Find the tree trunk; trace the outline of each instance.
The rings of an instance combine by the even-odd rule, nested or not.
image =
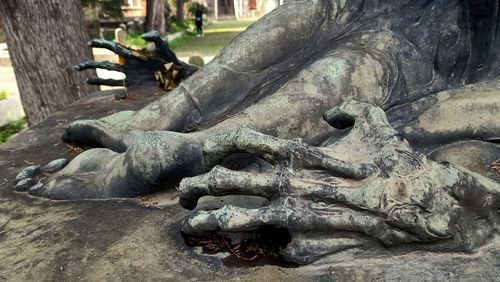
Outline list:
[[[98,89],[94,86],[87,85],[86,80],[87,74],[80,73],[74,70],[73,66],[82,61],[94,58],[91,51],[86,44],[89,38],[86,32],[83,14],[80,0],[0,0],[0,18],[6,34],[9,52],[27,119],[29,125],[33,125],[43,120],[52,113]]]
[[[176,21],[178,25],[184,25],[184,0],[176,0]]]
[[[161,34],[165,33],[166,29],[165,13],[165,9],[166,1],[164,0],[148,0],[146,10],[146,17],[145,32],[153,30],[158,30]]]

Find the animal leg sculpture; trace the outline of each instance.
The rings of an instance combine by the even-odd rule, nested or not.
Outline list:
[[[226,116],[236,107],[243,108],[256,102],[278,88],[302,68],[293,67],[297,64],[307,64],[304,51],[301,46],[311,40],[311,31],[320,26],[324,20],[323,9],[328,1],[307,1],[289,4],[279,8],[256,23],[230,43],[223,51],[200,71],[196,73],[167,95],[152,103],[143,109],[135,112],[129,111],[112,115],[100,120],[83,120],[74,122],[67,127],[63,135],[63,141],[80,144],[99,145],[112,148],[125,132],[132,129],[151,130],[165,130],[183,132],[199,128],[203,123]],[[92,46],[107,48],[125,57],[131,57],[128,51],[111,43],[98,40],[90,42]],[[284,24],[281,19],[292,11],[299,20],[291,24]],[[279,34],[268,28],[273,25],[280,29]],[[300,53],[302,59],[298,61],[295,55]]]
[[[167,96],[138,111],[119,113],[97,121],[88,120],[72,123],[66,130],[62,140],[80,144],[98,144],[112,149],[126,131],[134,129],[147,130],[167,130],[181,132],[191,131],[210,126],[255,103],[264,97],[273,95],[287,82],[303,69],[324,58],[339,48],[347,48],[362,55],[365,59],[379,61],[379,65],[363,61],[353,62],[340,58],[326,71],[333,76],[346,68],[342,65],[355,65],[353,75],[357,83],[348,85],[341,93],[346,96],[357,100],[376,103],[385,109],[411,102],[441,90],[457,87],[484,78],[491,78],[500,73],[500,69],[492,58],[498,58],[498,40],[493,36],[498,28],[496,10],[487,8],[492,2],[470,5],[463,1],[414,1],[410,3],[389,1],[368,2],[364,1],[317,0],[292,2],[280,7],[254,24],[229,44],[213,61]],[[379,74],[379,84],[386,92],[383,101],[358,99],[357,93],[374,91],[362,83],[372,74]],[[130,57],[129,51],[108,42],[96,41],[92,44],[110,49],[126,57]],[[158,36],[147,34],[145,39],[158,43]],[[284,24],[282,18],[293,18],[292,24]],[[445,16],[434,11],[449,11]]]
[[[63,165],[49,172],[43,169],[27,168],[19,174],[17,189],[22,191],[27,189],[30,194],[55,199],[99,199],[132,197],[157,190],[176,181],[181,177],[189,175],[196,175],[202,172],[201,161],[201,145],[196,136],[172,132],[153,132],[133,131],[127,136],[135,141],[124,153],[117,153],[110,150],[101,148],[88,150],[80,154],[68,164]],[[50,176],[47,180],[37,182],[36,177]]]
[[[259,156],[275,164],[274,170],[263,173],[233,171],[216,166],[207,174],[184,179],[180,185],[180,203],[187,208],[195,208],[197,199],[206,195],[220,196],[236,194],[256,195],[268,199],[269,204],[260,208],[250,209],[229,206],[213,211],[196,211],[184,220],[182,229],[185,233],[198,235],[210,232],[250,232],[269,225],[288,229],[294,239],[293,243],[283,250],[282,255],[288,260],[300,263],[308,263],[328,253],[359,246],[372,239],[386,246],[393,246],[412,242],[430,243],[429,248],[467,251],[484,243],[494,230],[498,220],[498,214],[487,212],[497,210],[500,206],[500,184],[482,176],[458,169],[448,164],[435,163],[412,149],[406,140],[389,125],[382,109],[366,104],[354,102],[347,102],[325,113],[324,117],[331,125],[343,127],[350,124],[354,126],[347,136],[326,147],[314,148],[292,141],[281,140],[245,129],[215,136],[204,147],[204,154],[216,156],[214,163],[224,155],[238,150]],[[331,235],[330,244],[324,247],[312,237],[306,238],[303,233],[315,230],[323,238]],[[310,245],[316,252],[305,255],[300,249]],[[339,231],[343,234],[347,233],[364,234],[358,238],[354,235],[339,238]],[[478,216],[482,219],[472,226],[469,221]],[[350,155],[349,148],[361,152]]]

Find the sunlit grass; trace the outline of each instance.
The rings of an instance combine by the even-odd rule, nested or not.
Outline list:
[[[216,21],[210,22],[204,25],[204,37],[198,37],[193,33],[187,32],[182,36],[169,42],[170,48],[176,53],[178,57],[189,57],[194,55],[205,56],[215,56],[227,44],[240,33],[244,31],[244,30],[255,21],[253,20],[233,21]],[[134,47],[132,48],[140,49],[146,46],[148,42],[147,42],[140,37],[141,34],[127,34],[126,39],[127,45]],[[194,30],[194,21],[187,21],[186,26],[182,27],[173,24],[169,33],[173,33],[184,30],[187,26],[187,28]]]
[[[216,33],[233,32],[237,32],[239,33],[245,30],[247,28],[245,27],[239,27],[235,28],[222,28],[208,29],[204,32],[207,34]]]
[[[25,129],[27,125],[26,121],[24,118],[19,120],[9,122],[7,125],[1,127],[0,130],[0,144],[6,142],[9,138]]]
[[[245,21],[214,21],[204,27],[204,37],[197,37],[193,34],[187,34],[169,43],[174,52],[180,57],[189,57],[194,55],[205,56],[215,56],[222,49],[233,39],[255,21],[247,20]]]
[[[147,43],[147,42],[139,36],[142,34],[127,34],[126,37],[126,41],[127,45],[142,47],[146,45]]]
[[[3,91],[0,91],[0,101],[3,100],[7,99],[8,98],[8,94],[5,90],[1,90]]]

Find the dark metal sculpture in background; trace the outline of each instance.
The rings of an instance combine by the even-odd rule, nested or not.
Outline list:
[[[75,69],[79,71],[90,69],[98,68],[115,71],[123,72],[126,76],[124,80],[108,79],[104,79],[96,77],[87,79],[89,84],[97,85],[118,86],[124,86],[130,89],[145,87],[158,83],[165,90],[171,90],[177,86],[180,82],[186,79],[199,69],[198,67],[179,60],[175,54],[161,37],[159,31],[151,31],[140,36],[145,40],[154,43],[156,49],[149,51],[146,49],[138,50],[127,47],[118,43],[100,39],[94,39],[89,42],[89,47],[105,48],[112,51],[120,56],[120,63],[88,61],[83,62],[75,66]]]
[[[156,191],[162,187],[180,185],[181,205],[193,209],[201,196],[243,194],[263,197],[269,202],[258,208],[227,206],[211,211],[196,211],[183,222],[183,232],[198,235],[210,232],[251,233],[263,226],[277,226],[288,230],[290,239],[280,253],[288,260],[306,264],[326,255],[354,248],[376,255],[389,246],[407,245],[412,249],[471,251],[488,242],[498,231],[500,216],[500,175],[487,167],[500,156],[499,133],[500,86],[497,78],[500,73],[499,1],[423,0],[408,1],[318,0],[293,2],[279,7],[232,41],[216,58],[170,93],[140,110],[120,112],[98,120],[81,120],[69,125],[63,135],[64,141],[101,147],[80,154],[62,169],[36,185],[34,177],[45,170],[34,166],[20,173],[18,187],[34,195],[58,199],[130,197]],[[95,40],[93,46],[104,46],[130,57],[129,51]]]

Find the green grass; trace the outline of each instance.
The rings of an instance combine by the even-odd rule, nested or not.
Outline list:
[[[0,91],[0,101],[3,100],[7,99],[8,95],[8,94],[5,90],[1,90],[3,91]]]
[[[147,43],[147,42],[139,36],[142,34],[127,34],[126,37],[126,41],[128,45],[136,46],[141,47],[145,46]]]
[[[189,22],[187,26],[183,26],[179,25],[174,22],[172,23],[171,23],[168,31],[167,34],[173,34],[184,30],[189,27]]]
[[[126,37],[126,41],[127,45],[133,46],[137,48],[141,48],[147,45],[149,43],[148,42],[141,38],[142,33],[138,33],[136,34],[127,34]],[[181,26],[174,23],[171,24],[169,30],[166,34],[173,34],[182,31],[184,31],[188,28],[194,28],[194,20],[191,24],[191,22],[187,22],[186,26]],[[115,40],[114,37],[113,40]]]
[[[22,131],[27,125],[25,118],[16,121],[13,121],[4,126],[0,128],[0,144],[5,142],[12,136]]]
[[[235,37],[249,26],[254,21],[216,21],[204,26],[204,32],[205,36],[197,38],[195,34],[187,34],[169,43],[174,52],[180,57],[189,57],[193,55],[208,56],[214,56]]]
[[[173,51],[180,57],[189,57],[193,55],[208,56],[214,56],[235,37],[255,21],[247,20],[244,21],[223,21],[207,22],[204,26],[204,32],[205,36],[201,37],[196,37],[195,33],[187,33],[180,37],[168,43]],[[141,33],[136,34],[127,34],[126,39],[127,45],[130,45],[136,48],[141,48],[147,45],[148,42],[141,38]],[[173,23],[171,25],[168,34],[171,34],[188,29],[192,30],[196,30],[194,20],[188,20],[185,26],[180,26]]]
[[[193,35],[191,34],[184,34],[184,35],[173,40],[168,43],[168,44],[172,50],[175,50],[179,48],[182,48],[192,40]]]

